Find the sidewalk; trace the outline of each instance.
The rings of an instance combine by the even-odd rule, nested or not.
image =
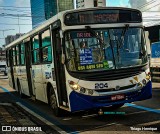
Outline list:
[[[156,89],[160,89],[160,83],[156,83],[154,81],[152,84],[152,88]]]
[[[45,134],[45,132],[43,132],[41,127],[39,127],[23,113],[22,113],[20,109],[17,108],[19,107],[15,107],[17,106],[11,103],[0,103],[0,123],[1,129],[0,127],[0,132],[5,133],[9,133],[14,134],[21,133],[25,134],[32,133],[41,134]],[[36,132],[35,130],[36,128]]]

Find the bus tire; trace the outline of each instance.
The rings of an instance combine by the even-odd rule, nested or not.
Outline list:
[[[49,102],[51,108],[53,111],[54,115],[58,117],[62,115],[61,113],[61,109],[58,107],[55,91],[54,93],[53,87],[50,87],[50,93],[49,100],[50,104]]]
[[[24,94],[22,93],[21,86],[19,80],[17,80],[17,83],[18,93],[21,98],[24,98]]]
[[[112,110],[116,110],[123,106],[125,104],[123,103],[121,104],[117,104],[113,105],[110,107]]]

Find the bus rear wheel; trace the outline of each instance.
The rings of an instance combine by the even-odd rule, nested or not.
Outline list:
[[[57,100],[55,93],[53,89],[53,87],[51,87],[50,90],[50,98],[49,96],[50,107],[52,108],[54,115],[58,117],[61,116],[61,109],[58,107]]]

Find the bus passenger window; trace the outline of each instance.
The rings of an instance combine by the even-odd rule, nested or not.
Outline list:
[[[41,47],[42,51],[42,62],[51,62],[52,60],[52,54],[51,43],[51,39],[50,32],[51,31],[47,30],[43,32],[41,36],[42,40],[42,49]]]
[[[16,57],[17,65],[19,65],[19,45],[17,45],[16,48]]]
[[[21,56],[20,60],[21,59],[20,61],[22,66],[23,65],[25,64],[25,47],[23,43],[21,43],[20,52],[21,50],[20,58]]]
[[[37,34],[32,40],[32,63],[34,63],[35,64],[40,62],[40,59],[39,56],[40,58],[39,53],[39,49],[40,47],[39,42],[39,38]]]
[[[16,64],[16,51],[14,46],[12,49],[13,62],[14,67]]]

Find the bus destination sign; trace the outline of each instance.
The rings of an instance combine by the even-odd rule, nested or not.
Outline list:
[[[117,13],[109,13],[111,14],[105,13],[98,13],[90,15],[89,13],[82,13],[84,14],[79,14],[79,22],[83,24],[84,23],[88,22],[90,20],[92,22],[98,23],[105,22],[103,23],[108,22],[117,22],[119,18],[119,14]]]
[[[102,9],[104,10],[97,10],[81,11],[77,12],[69,13],[65,15],[65,22],[64,20],[65,25],[76,25],[93,24],[98,24],[115,23],[122,23],[129,22],[127,23],[138,22],[142,22],[142,18],[141,13],[137,10],[133,10],[125,9],[127,10],[113,9],[104,9],[106,10]]]

